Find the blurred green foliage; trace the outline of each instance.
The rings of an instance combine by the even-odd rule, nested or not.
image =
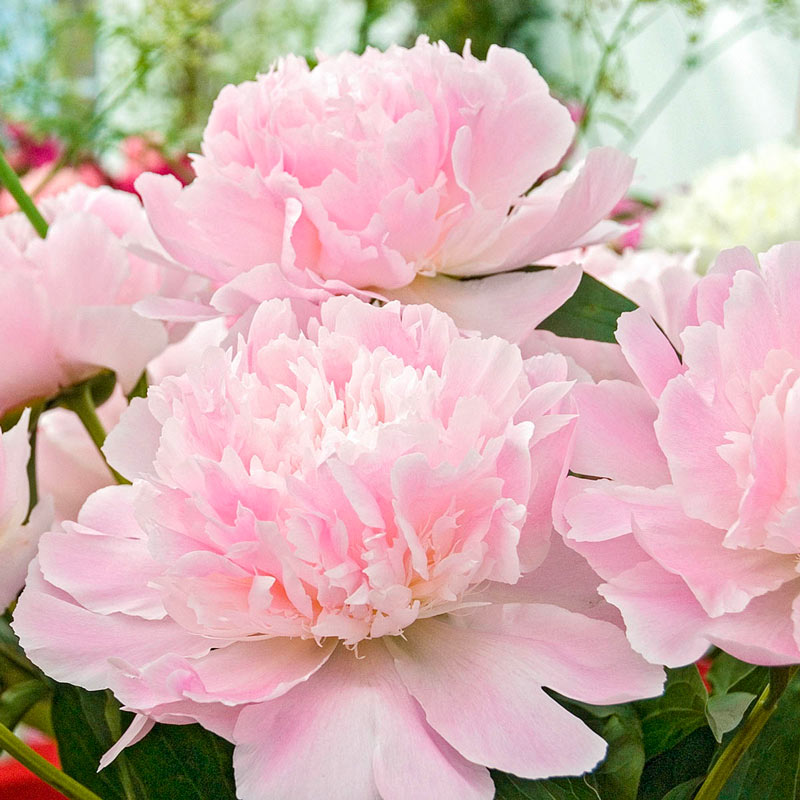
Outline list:
[[[266,69],[277,56],[289,51],[305,55],[313,64],[315,50],[362,49],[369,44],[410,43],[422,32],[460,52],[469,38],[473,54],[483,58],[492,42],[516,48],[527,54],[559,96],[585,107],[580,131],[585,134],[601,120],[617,126],[625,136],[635,137],[618,109],[631,99],[623,44],[668,13],[681,15],[686,33],[686,51],[676,54],[676,86],[684,75],[702,67],[719,44],[707,41],[704,18],[720,6],[734,6],[744,14],[743,34],[764,24],[796,36],[800,30],[800,0],[179,0],[2,0],[0,7],[0,120],[24,122],[36,135],[54,135],[65,144],[64,162],[76,162],[112,151],[122,137],[144,133],[170,156],[196,150],[213,99],[225,83],[243,81]]]

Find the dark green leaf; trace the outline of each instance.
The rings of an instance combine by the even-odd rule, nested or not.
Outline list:
[[[668,669],[665,693],[660,697],[635,703],[641,720],[644,740],[645,755],[648,761],[655,756],[668,750],[698,728],[706,725],[705,708],[708,695],[696,667],[692,665],[678,669]]]
[[[663,797],[663,800],[691,800],[702,782],[703,782],[703,776],[698,776],[682,783],[671,790]]]
[[[709,698],[706,707],[706,716],[709,726],[717,741],[721,742],[724,735],[738,726],[756,695],[748,692],[731,692],[726,694],[714,695]]]
[[[110,370],[103,370],[88,380],[78,383],[63,390],[59,395],[48,402],[48,407],[57,406],[72,407],[73,400],[76,396],[80,396],[88,385],[93,405],[98,408],[108,400],[112,394],[116,384],[116,373]]]
[[[232,763],[233,745],[197,725],[161,725],[156,726],[143,740],[126,751],[132,771],[145,787],[146,797],[155,800],[166,797],[170,800],[236,800]]]
[[[58,745],[62,768],[68,774],[106,800],[126,800],[123,792],[120,768],[122,762],[112,764],[99,774],[97,770],[100,759],[114,742],[105,714],[107,696],[105,692],[90,692],[64,684],[55,684],[51,715],[53,727]]]
[[[550,331],[560,336],[615,343],[615,332],[619,316],[625,312],[634,310],[638,307],[630,300],[584,272],[577,290],[561,307],[539,324],[538,328]]]
[[[640,778],[645,762],[645,757],[642,730],[639,720],[631,707],[621,707],[620,713],[614,714],[608,718],[600,733],[609,745],[607,757],[600,767],[594,774],[597,785],[603,798],[611,800],[636,800]]]
[[[53,720],[64,770],[107,800],[235,800],[235,788],[232,769],[232,745],[197,725],[158,725],[140,742],[124,751],[118,759],[100,773],[96,772],[101,757],[118,738],[117,732],[111,730],[119,725],[123,731],[132,715],[118,712],[118,704],[105,692],[91,692],[58,683],[53,707]]]
[[[745,753],[719,796],[719,800],[798,800],[800,796],[800,673],[797,673],[780,699],[777,707],[759,735]]]
[[[557,778],[537,781],[527,780],[502,773],[492,772],[496,789],[495,800],[604,800],[596,787],[596,783],[591,775],[572,778]]]
[[[717,749],[717,744],[708,726],[703,726],[682,739],[677,745],[653,758],[646,763],[641,779],[638,800],[661,800],[671,791],[694,779],[703,778],[707,772],[712,759]]]
[[[144,370],[134,386],[126,396],[129,404],[134,397],[146,397],[148,389],[148,378],[147,371]]]
[[[0,722],[12,731],[32,707],[47,696],[49,690],[46,684],[38,680],[31,679],[17,683],[5,690],[0,696]]]
[[[769,672],[768,668],[742,662],[726,653],[720,651],[713,658],[707,677],[713,689],[713,694],[718,695],[734,691],[751,693],[757,695],[761,693],[769,679]]]

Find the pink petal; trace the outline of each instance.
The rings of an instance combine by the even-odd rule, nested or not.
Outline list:
[[[309,680],[276,699],[244,708],[235,729],[234,765],[239,796],[243,800],[272,800],[323,797],[333,800],[413,800],[424,796],[473,800],[490,800],[495,790],[486,770],[463,759],[427,725],[421,709],[405,690],[380,642],[359,645],[359,657],[341,646],[327,664]]]
[[[708,627],[710,620],[690,590],[679,576],[668,573],[653,560],[639,564],[614,578],[600,588],[600,593],[619,608],[625,621],[627,636],[633,647],[651,662],[672,667],[682,666],[695,661],[703,655],[711,644]]]
[[[395,659],[397,670],[411,693],[423,707],[428,723],[468,760],[528,778],[579,774],[593,768],[605,755],[605,742],[538,688],[541,683],[538,671],[540,644],[531,640],[460,628],[437,619],[420,620],[406,630],[405,640],[395,637],[387,640],[387,647]]]
[[[657,326],[647,312],[640,308],[634,311],[622,314],[619,319],[616,332],[616,337],[626,358],[644,387],[653,399],[658,398],[669,380],[684,370],[679,359],[668,338]]]
[[[335,639],[329,638],[318,644],[315,640],[279,637],[257,641],[234,642],[226,647],[215,650],[192,664],[194,672],[202,682],[203,691],[188,691],[185,696],[200,702],[217,701],[232,705],[270,700],[287,692],[299,683],[307,680],[326,663],[337,644]]]
[[[670,482],[666,461],[652,429],[658,410],[648,395],[638,386],[621,381],[604,381],[596,385],[578,384],[573,391],[579,412],[571,471],[583,475],[609,478],[625,483],[654,487]]]
[[[737,485],[735,473],[719,454],[717,448],[727,442],[728,429],[724,419],[700,397],[696,389],[682,374],[673,379],[665,388],[660,399],[660,412],[655,428],[659,443],[667,457],[672,478],[687,514],[720,528],[727,528],[736,518],[741,491]]]
[[[444,276],[430,277],[418,276],[414,282],[405,287],[386,292],[387,296],[405,303],[429,303],[450,315],[461,329],[480,332],[484,336],[496,335],[518,344],[543,320],[551,314],[572,296],[580,281],[581,271],[577,265],[568,265],[555,269],[536,272],[499,274],[478,280],[459,280]]]
[[[110,658],[119,658],[134,666],[142,666],[169,651],[190,656],[204,655],[214,645],[211,641],[189,634],[170,620],[147,620],[122,614],[98,615],[78,606],[64,593],[49,584],[42,578],[38,563],[34,561],[29,572],[26,587],[15,609],[13,626],[28,656],[52,678],[92,690],[113,687],[116,670],[110,663]]]

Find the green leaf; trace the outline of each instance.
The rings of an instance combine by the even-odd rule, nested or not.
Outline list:
[[[766,685],[769,679],[769,669],[740,661],[727,653],[720,651],[713,658],[707,677],[712,687],[714,695],[726,694],[733,691],[750,693],[759,695]]]
[[[17,683],[5,690],[0,696],[0,722],[12,731],[35,704],[46,697],[49,690],[46,684],[38,680],[33,679]]]
[[[503,773],[492,772],[496,790],[495,800],[603,800],[592,775],[571,778],[557,778],[545,780],[527,780]]]
[[[107,800],[235,800],[235,787],[232,768],[232,745],[197,725],[156,725],[141,742],[127,749],[109,766],[100,772],[96,772],[101,757],[118,738],[112,730],[120,720],[122,731],[129,723],[133,715],[118,712],[119,706],[107,692],[90,692],[63,684],[56,684],[53,706],[53,721],[64,771]]]
[[[742,720],[747,710],[757,695],[747,692],[732,692],[725,694],[711,696],[708,700],[706,708],[706,716],[709,726],[717,741],[721,743],[724,735],[738,726]]]
[[[53,727],[58,745],[62,769],[79,782],[96,793],[105,800],[126,800],[123,790],[119,763],[115,762],[101,772],[97,772],[100,757],[115,743],[105,716],[106,692],[90,692],[64,684],[55,684],[51,714]]]
[[[717,748],[717,744],[709,728],[705,725],[694,731],[668,750],[649,760],[646,764],[641,777],[639,794],[637,800],[662,800],[672,791],[691,781],[705,776]],[[685,796],[678,793],[676,797],[681,798]]]
[[[70,409],[75,397],[81,396],[86,386],[88,386],[93,404],[97,408],[104,404],[112,395],[116,384],[116,373],[110,370],[103,370],[90,379],[73,385],[65,389],[48,403],[48,407],[57,406],[63,406]]]
[[[664,693],[661,697],[639,702],[635,704],[641,720],[646,758],[648,761],[655,756],[670,749],[698,728],[706,726],[705,708],[708,696],[697,669],[693,664],[679,669],[667,669],[667,680]]]
[[[607,757],[594,775],[598,787],[603,798],[614,800],[636,800],[641,774],[645,764],[645,755],[642,729],[639,719],[631,707],[623,706],[619,712],[609,716],[602,729],[598,731],[609,744]]]
[[[759,735],[747,750],[719,795],[719,800],[798,800],[800,796],[800,673],[797,673],[783,694],[774,712]]]
[[[703,781],[703,776],[699,776],[690,779],[678,785],[664,795],[663,800],[691,800],[694,796],[695,792]]]
[[[147,371],[144,370],[134,386],[126,396],[128,403],[130,403],[133,398],[138,397],[144,398],[147,394],[149,382]]]
[[[615,332],[618,318],[622,313],[636,309],[637,305],[630,300],[584,272],[576,292],[561,307],[539,324],[538,328],[550,331],[560,336],[615,343]]]
[[[165,798],[172,800],[235,800],[236,794],[232,763],[233,745],[196,724],[188,725],[170,725],[158,724],[143,740],[126,751],[132,771],[144,786],[147,798],[154,800]]]

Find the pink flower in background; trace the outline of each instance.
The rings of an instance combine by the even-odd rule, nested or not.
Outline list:
[[[462,57],[421,37],[413,48],[390,47],[385,53],[370,49],[360,57],[348,52],[323,61],[311,71],[304,60],[290,55],[255,81],[224,88],[214,105],[194,167],[198,178],[184,189],[175,178],[144,175],[136,182],[157,236],[174,259],[235,292],[219,295],[215,305],[226,313],[241,313],[243,298],[251,304],[274,297],[300,297],[318,302],[327,294],[369,290],[410,302],[430,302],[453,314],[460,326],[517,338],[558,307],[576,289],[578,270],[506,276],[502,281],[461,282],[450,278],[493,274],[536,262],[553,253],[611,236],[619,227],[603,220],[624,194],[632,174],[633,160],[609,147],[591,151],[581,166],[553,177],[528,193],[543,173],[557,164],[571,143],[575,127],[568,110],[550,95],[546,83],[520,52],[493,46],[484,63],[466,51]],[[490,310],[514,301],[513,309]]]
[[[621,251],[630,248],[638,248],[642,242],[643,230],[647,221],[658,206],[658,202],[649,201],[627,196],[620,200],[611,213],[611,218],[629,227],[616,239],[615,244]]]
[[[5,610],[23,587],[29,563],[35,554],[39,537],[52,524],[52,507],[49,501],[39,502],[33,510],[29,521],[25,525],[30,499],[27,470],[30,449],[27,430],[30,412],[26,410],[16,425],[0,435],[0,609]]]
[[[163,260],[154,264],[125,249],[143,241],[151,251],[156,247],[139,202],[133,196],[106,188],[92,189],[77,185],[68,191],[43,201],[40,208],[51,224],[46,239],[40,239],[21,212],[0,219],[0,337],[4,344],[3,368],[0,372],[0,416],[18,406],[57,394],[62,388],[91,377],[102,369],[112,369],[126,391],[132,388],[148,361],[163,349],[167,342],[164,324],[145,319],[133,311],[132,304],[155,292],[179,297],[188,283],[186,273]]]
[[[447,316],[429,306],[373,306],[348,296],[325,301],[303,334],[287,300],[260,305],[237,352],[213,347],[183,375],[166,378],[142,400],[134,400],[105,445],[109,459],[134,485],[102,489],[89,498],[75,522],[45,535],[13,622],[28,655],[52,676],[92,689],[109,688],[139,716],[118,746],[144,736],[151,721],[198,722],[232,741],[239,798],[493,797],[494,789],[485,765],[532,778],[589,771],[604,755],[605,742],[542,691],[542,685],[589,703],[614,703],[659,693],[663,675],[631,651],[611,609],[596,593],[597,578],[579,556],[551,537],[553,496],[565,473],[574,420],[565,360],[556,354],[523,360],[518,348],[501,339],[464,338]]]
[[[565,528],[570,544],[586,556],[607,582],[600,592],[621,609],[632,645],[649,659],[672,666],[694,661],[713,643],[741,659],[760,664],[796,663],[800,658],[800,576],[798,572],[800,538],[800,242],[775,247],[761,257],[761,267],[744,247],[724,252],[695,289],[680,340],[682,359],[643,309],[621,316],[617,338],[642,387],[620,381],[578,386],[574,392],[580,412],[572,471],[608,480],[568,479],[562,501]]]
[[[172,174],[184,184],[190,181],[193,176],[189,159],[185,155],[172,162],[167,159],[155,143],[142,136],[128,136],[121,144],[120,148],[124,161],[122,168],[111,177],[111,183],[115,188],[132,193],[136,191],[134,187],[135,180],[144,172],[150,172],[162,175]]]
[[[7,123],[2,127],[2,132],[9,141],[7,158],[14,171],[23,172],[55,162],[63,150],[61,143],[54,137],[38,138],[32,134],[27,126],[21,123]]]

